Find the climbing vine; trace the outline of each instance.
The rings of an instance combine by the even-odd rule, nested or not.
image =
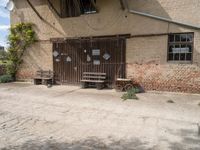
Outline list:
[[[19,67],[22,62],[22,57],[26,49],[36,42],[36,34],[34,30],[33,29],[33,24],[31,23],[21,23],[11,26],[10,31],[10,33],[8,37],[9,48],[8,49],[8,63],[6,69],[7,67],[7,74],[10,74],[15,79],[16,74]]]

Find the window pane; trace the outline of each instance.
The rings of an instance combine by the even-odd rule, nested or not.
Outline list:
[[[176,42],[180,42],[180,35],[178,34],[175,35],[175,40]]]
[[[168,60],[173,60],[173,53],[170,53],[168,57]]]
[[[182,42],[186,42],[187,40],[187,34],[181,34],[180,37]]]
[[[189,53],[187,54],[186,55],[186,60],[191,61],[192,59],[192,55],[193,54]]]
[[[175,53],[180,53],[180,45],[179,44],[174,46],[176,47],[174,48],[172,48],[174,54]]]
[[[182,44],[181,46],[180,53],[189,53],[189,49],[186,44]]]
[[[80,0],[81,8],[82,8],[82,12],[83,14],[87,13],[85,14],[90,13],[95,13],[96,11],[96,10],[92,2],[90,1],[92,0]],[[94,4],[96,1],[97,0],[94,0]]]
[[[170,45],[169,48],[169,53],[172,53],[173,51],[174,45]]]
[[[184,61],[185,59],[185,55],[187,54],[183,53],[181,54],[180,55],[180,60]]]
[[[175,54],[174,55],[174,60],[179,60],[179,55],[181,54],[177,53]]]
[[[174,42],[175,40],[174,39],[174,35],[169,35],[169,40],[170,42]]]
[[[189,49],[190,54],[192,51],[192,45],[187,45],[187,46]]]
[[[187,34],[187,40],[188,42],[192,42],[193,40],[193,34]]]

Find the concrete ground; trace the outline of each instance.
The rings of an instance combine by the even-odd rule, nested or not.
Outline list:
[[[198,134],[198,123],[200,123],[200,106],[197,105],[200,103],[200,95],[182,94],[173,93],[151,92],[138,94],[139,100],[132,100],[122,101],[120,98],[123,93],[118,93],[113,90],[79,89],[79,87],[71,86],[53,86],[51,89],[44,86],[36,86],[29,83],[11,83],[7,84],[0,84],[0,149],[5,150],[60,150],[64,149],[77,150],[82,150],[98,149],[102,150],[111,149],[122,150],[120,149],[147,150],[200,150],[200,137]],[[167,103],[168,99],[176,103]]]

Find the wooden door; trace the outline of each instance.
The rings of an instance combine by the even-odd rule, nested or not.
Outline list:
[[[56,83],[66,84],[64,83],[71,84],[76,84],[80,83],[83,72],[102,72],[107,74],[107,77],[110,84],[114,83],[115,79],[120,77],[121,78],[125,78],[125,48],[126,44],[125,42],[125,38],[98,38],[92,39],[87,38],[83,39],[71,39],[61,43],[53,43],[53,60],[55,76]]]

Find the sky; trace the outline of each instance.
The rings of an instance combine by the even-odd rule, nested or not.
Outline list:
[[[5,9],[6,3],[9,1],[7,0],[0,0],[0,46],[5,46],[5,47],[9,46],[7,44],[7,37],[9,33],[10,22],[10,18],[9,11]]]

